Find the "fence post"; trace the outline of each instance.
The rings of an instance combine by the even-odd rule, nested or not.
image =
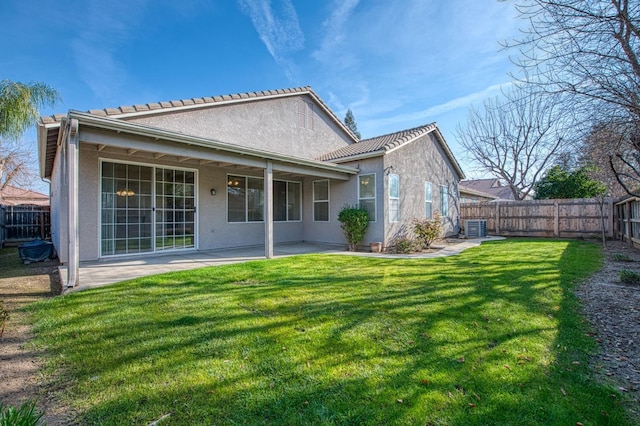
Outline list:
[[[631,202],[627,202],[625,205],[625,217],[626,215],[625,232],[628,246],[632,248],[633,244],[631,238]]]
[[[610,199],[607,201],[608,205],[607,209],[608,219],[608,231],[607,236],[608,236],[613,239],[615,239],[615,235],[614,226],[615,222],[614,215],[614,208],[613,201],[614,200]]]
[[[556,238],[559,237],[559,204],[557,200],[554,200],[554,235]]]
[[[500,202],[496,202],[496,216],[495,214],[496,220],[495,218],[496,226],[496,234],[499,235],[500,235]]]

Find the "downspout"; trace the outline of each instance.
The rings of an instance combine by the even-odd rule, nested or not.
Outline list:
[[[68,207],[68,251],[67,282],[64,288],[71,288],[76,287],[79,283],[79,264],[78,199],[79,156],[78,133],[79,124],[77,119],[71,119],[68,124],[67,155]]]

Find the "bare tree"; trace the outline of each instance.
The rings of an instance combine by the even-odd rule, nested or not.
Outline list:
[[[601,143],[599,155],[609,161],[612,172],[623,188],[632,195],[640,195],[640,133],[637,128],[640,117],[640,2],[633,0],[518,0],[517,8],[529,26],[523,30],[524,36],[519,40],[505,43],[506,47],[518,49],[520,55],[515,61],[522,71],[519,80],[527,83],[529,87],[547,93],[561,93],[569,102],[566,107],[581,115],[583,124],[582,128],[588,132],[593,122],[606,123],[607,129],[615,128],[614,132],[607,131],[610,138],[603,139],[602,132],[598,138]]]
[[[571,141],[566,132],[571,116],[562,110],[556,96],[530,94],[519,88],[515,88],[510,92],[506,93],[502,99],[497,98],[486,101],[482,110],[472,108],[465,125],[457,127],[456,134],[458,140],[464,148],[469,159],[483,171],[503,180],[510,188],[516,200],[525,199],[531,192],[534,184],[550,166],[554,164],[557,158],[567,147]]]
[[[622,177],[624,174],[623,170],[632,171],[624,165],[624,161],[616,155],[616,152],[622,152],[625,138],[625,134],[620,132],[618,126],[603,123],[594,126],[584,140],[580,152],[579,162],[583,165],[588,167],[590,177],[603,183],[607,189],[606,195],[615,198],[625,195],[628,191],[619,183],[618,176]],[[630,189],[634,187],[635,179],[630,180],[623,180]],[[614,173],[617,169],[618,174]]]
[[[30,187],[37,177],[37,173],[34,167],[34,157],[31,151],[17,142],[12,142],[4,141],[0,146],[0,192],[8,185],[19,187]]]

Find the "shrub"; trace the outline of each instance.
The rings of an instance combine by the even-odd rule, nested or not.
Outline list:
[[[9,313],[7,309],[5,308],[4,304],[1,300],[0,303],[0,338],[2,338],[5,327],[7,322],[9,318]]]
[[[0,402],[0,426],[33,426],[42,425],[41,418],[43,417],[43,413],[38,410],[34,401],[27,401],[17,409],[11,405],[6,407]]]
[[[624,253],[614,253],[612,257],[613,257],[613,260],[620,262],[633,262],[633,259],[628,255]]]
[[[399,254],[405,254],[414,253],[420,250],[420,243],[414,239],[406,236],[401,236],[394,239],[393,244],[393,252]]]
[[[414,219],[412,222],[414,232],[418,241],[423,246],[421,247],[429,248],[432,243],[441,237],[443,228],[440,215],[436,211],[432,219]]]
[[[358,244],[363,241],[365,235],[369,224],[369,216],[367,210],[358,206],[349,206],[347,205],[339,212],[338,219],[348,243],[350,251],[355,251]]]
[[[623,283],[630,284],[640,284],[640,274],[636,272],[628,270],[621,270],[620,273],[620,279]]]

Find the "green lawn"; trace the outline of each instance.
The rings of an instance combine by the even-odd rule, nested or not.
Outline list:
[[[621,407],[623,398],[612,387],[596,383],[587,365],[588,355],[596,349],[572,291],[577,282],[601,267],[602,255],[598,245],[577,241],[537,240],[510,240],[485,244],[454,257],[418,260],[370,258],[333,255],[309,255],[159,275],[60,297],[30,306],[39,348],[47,350],[50,378],[66,390],[64,397],[86,424],[147,424],[168,414],[159,424],[381,425],[559,425],[630,424]]]

